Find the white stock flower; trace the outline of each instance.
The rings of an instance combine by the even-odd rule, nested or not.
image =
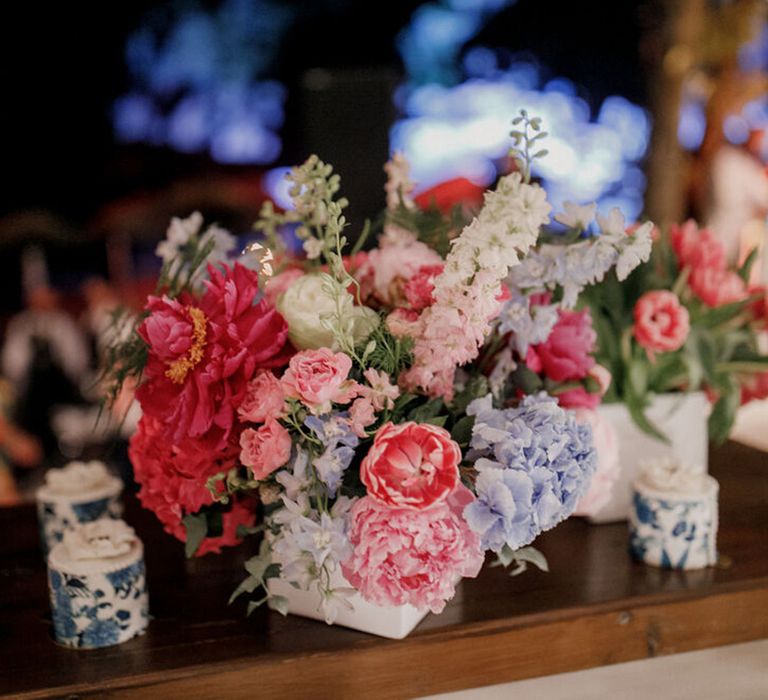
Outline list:
[[[554,216],[555,220],[568,227],[574,229],[581,231],[586,230],[594,218],[597,206],[596,202],[585,205],[578,205],[567,200],[563,205],[564,212]]]

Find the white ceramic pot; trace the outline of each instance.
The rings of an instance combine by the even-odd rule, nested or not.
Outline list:
[[[427,614],[428,610],[420,610],[410,605],[391,607],[381,607],[365,601],[360,595],[355,594],[349,600],[354,610],[341,607],[334,624],[343,626],[390,639],[403,639],[415,628]],[[283,580],[274,578],[269,580],[268,586],[271,593],[285,597],[288,601],[288,613],[318,620],[325,619],[320,607],[320,594],[315,590],[300,590]],[[334,587],[341,586],[348,587],[349,585],[340,573],[336,572],[331,576]]]
[[[638,474],[640,464],[645,460],[672,455],[703,473],[707,473],[708,455],[708,402],[703,392],[661,394],[655,398],[646,413],[650,421],[666,434],[671,444],[665,443],[643,432],[633,421],[625,405],[619,403],[601,405],[598,409],[602,417],[612,422],[617,434],[620,470],[609,501],[597,512],[588,517],[589,521],[595,523],[613,522],[627,519],[630,512],[633,483]]]

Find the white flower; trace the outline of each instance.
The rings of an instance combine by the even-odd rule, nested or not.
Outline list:
[[[414,208],[415,205],[410,195],[414,188],[414,184],[410,179],[410,164],[404,155],[399,152],[395,152],[390,160],[385,164],[384,169],[388,177],[387,183],[385,185],[385,190],[387,194],[387,209],[394,210],[398,208],[401,203],[408,208]]]
[[[314,237],[310,237],[303,242],[303,249],[310,260],[316,259],[321,255],[324,246],[324,242]]]
[[[586,230],[594,218],[597,204],[593,203],[585,205],[580,205],[570,202],[563,203],[564,212],[555,216],[555,220],[570,228],[581,231]]]
[[[180,249],[188,243],[191,237],[198,234],[203,224],[203,218],[201,213],[196,211],[185,219],[173,217],[166,234],[166,239],[158,244],[156,251],[156,255],[163,259],[163,263],[169,263],[178,256]]]
[[[610,211],[607,217],[598,214],[597,219],[601,232],[601,237],[609,237],[613,240],[618,239],[626,235],[626,229],[624,216],[618,208],[614,207]]]
[[[278,298],[277,308],[288,324],[290,341],[300,350],[326,347],[336,350],[341,349],[338,339],[339,334],[350,344],[357,345],[367,338],[379,323],[379,318],[375,311],[367,307],[355,305],[352,295],[331,278],[320,274],[308,274],[299,278]]]
[[[650,257],[652,245],[652,238],[651,234],[653,227],[653,222],[646,222],[635,231],[633,235],[627,235],[623,244],[623,249],[620,253],[616,266],[616,270],[617,278],[622,281],[639,265],[644,262],[647,262]]]

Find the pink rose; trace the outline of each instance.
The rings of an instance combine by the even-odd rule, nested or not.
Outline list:
[[[365,398],[358,398],[352,403],[349,413],[350,425],[353,431],[358,437],[363,438],[367,437],[367,433],[366,428],[374,423],[376,419],[374,408],[370,400]]]
[[[369,602],[386,607],[406,604],[440,613],[455,593],[456,577],[476,577],[481,568],[484,558],[478,535],[470,530],[461,513],[474,497],[469,490],[459,484],[446,500],[423,510],[391,508],[368,496],[358,500],[350,512],[350,526],[349,537],[353,550],[351,557],[341,565],[345,577]]]
[[[597,411],[580,409],[575,412],[578,420],[591,426],[594,446],[597,453],[597,467],[589,488],[578,504],[575,514],[585,516],[594,515],[606,505],[610,498],[615,483],[620,473],[618,438],[616,431],[612,423]]]
[[[246,395],[238,409],[239,418],[243,422],[263,423],[271,419],[281,418],[284,413],[284,396],[280,382],[270,370],[260,370],[246,386]]]
[[[534,372],[542,372],[549,378],[555,381],[565,381],[582,379],[594,365],[595,361],[591,354],[594,348],[597,336],[592,327],[592,320],[587,310],[578,312],[559,309],[558,321],[545,342],[530,346],[524,362]]]
[[[702,267],[692,270],[688,283],[691,289],[706,305],[713,308],[730,303],[745,300],[748,296],[746,284],[737,273],[729,270],[706,267]]]
[[[459,481],[458,465],[461,459],[460,449],[445,429],[428,424],[406,423],[398,424],[386,423],[377,432],[372,445],[360,466],[360,476],[370,496],[390,506],[412,509],[422,509],[446,499]]]
[[[687,266],[695,269],[703,267],[715,269],[724,269],[726,265],[726,258],[724,246],[709,229],[699,229],[695,221],[691,219],[679,226],[672,226],[670,231],[672,246],[681,268]]]
[[[263,425],[256,429],[245,429],[240,436],[240,461],[251,470],[254,478],[258,480],[264,479],[277,469],[286,464],[290,457],[291,449],[291,439],[287,430],[273,418]]]
[[[633,333],[637,341],[649,353],[673,351],[679,349],[685,342],[690,329],[689,316],[687,309],[681,305],[676,294],[667,290],[649,291],[642,295],[635,305]]]
[[[352,365],[351,357],[341,352],[335,353],[326,347],[315,350],[306,350],[298,353],[291,358],[289,365],[281,380],[282,386],[286,396],[290,398],[297,398],[315,414],[330,412],[332,403],[347,403],[357,394],[357,384],[348,378]]]
[[[435,300],[433,296],[435,278],[443,272],[443,265],[428,265],[420,267],[416,273],[408,280],[404,287],[405,296],[412,309],[419,311],[433,304]]]

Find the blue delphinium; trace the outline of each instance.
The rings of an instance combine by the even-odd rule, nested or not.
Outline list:
[[[319,478],[328,488],[331,496],[335,495],[341,483],[344,471],[348,468],[354,456],[359,439],[350,426],[349,416],[347,412],[340,412],[319,416],[308,416],[303,424],[312,431],[325,447],[324,453],[314,459],[313,464]]]
[[[557,305],[553,304],[532,305],[529,297],[513,290],[511,299],[505,302],[499,315],[499,333],[503,335],[512,333],[511,342],[516,350],[524,357],[529,346],[545,342],[548,338],[558,319]]]
[[[464,515],[471,528],[480,535],[483,546],[499,553],[506,544],[513,551],[532,542],[538,534],[553,527],[573,513],[579,499],[587,489],[596,465],[590,426],[577,422],[573,414],[559,407],[555,399],[543,393],[526,397],[517,408],[503,410],[493,409],[490,396],[472,401],[466,413],[476,416],[471,445],[478,474],[476,485],[477,499],[465,509]]]

